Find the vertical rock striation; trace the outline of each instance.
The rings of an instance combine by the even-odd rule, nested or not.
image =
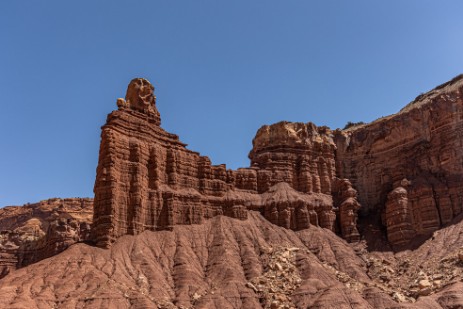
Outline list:
[[[264,204],[264,216],[274,223],[294,229],[300,229],[307,228],[309,223],[333,230],[335,230],[336,215],[334,211],[331,193],[332,183],[335,173],[334,151],[335,147],[330,130],[325,127],[317,127],[311,123],[298,123],[280,122],[273,125],[263,127],[259,129],[253,141],[253,148],[249,155],[251,166],[257,170],[257,189],[258,193],[266,192]],[[272,187],[278,184],[287,184],[286,188],[291,188],[286,195],[278,198],[279,204],[274,203],[268,196],[275,195]],[[304,202],[302,193],[306,193],[311,201]]]
[[[244,204],[245,196],[225,195],[233,185],[234,179],[238,179],[240,186],[246,189],[255,187],[255,174],[251,171],[227,172],[225,165],[212,166],[208,158],[186,148],[176,135],[164,131],[160,126],[160,118],[155,105],[154,88],[149,82],[143,79],[134,79],[129,85],[125,99],[118,99],[119,110],[109,113],[106,125],[102,128],[101,143],[95,188],[95,206],[93,235],[99,246],[107,246],[118,237],[127,234],[137,234],[145,230],[169,229],[178,224],[200,224],[203,219],[222,214],[242,219],[247,218]]]
[[[335,203],[336,208],[339,213],[339,219],[342,237],[351,242],[358,241],[360,240],[360,235],[357,229],[357,221],[358,217],[357,213],[361,206],[357,199],[357,191],[353,188],[351,183],[348,179],[344,179],[334,178],[333,185],[333,195]]]
[[[463,180],[463,77],[460,76],[419,97],[397,114],[380,119],[370,124],[335,131],[309,123],[281,122],[260,128],[253,140],[253,147],[249,154],[252,166],[235,170],[227,169],[225,165],[212,165],[208,158],[186,148],[176,135],[164,131],[160,126],[161,120],[155,104],[154,87],[144,79],[134,79],[129,85],[126,98],[117,100],[118,110],[108,115],[107,122],[103,128],[95,188],[95,206],[93,236],[99,246],[107,247],[117,238],[126,234],[137,234],[145,230],[169,229],[178,224],[197,224],[216,215],[223,215],[246,220],[248,209],[257,210],[273,223],[294,230],[305,229],[312,224],[335,231],[348,241],[356,241],[361,238],[357,229],[358,211],[381,214],[390,242],[396,245],[407,244],[415,235],[427,235],[446,224],[462,212],[463,198],[462,186]]]
[[[107,247],[117,238],[126,234],[137,234],[147,230],[169,229],[178,224],[199,224],[205,219],[218,215],[224,215],[239,219],[247,219],[247,209],[258,210],[273,223],[295,230],[307,228],[311,224],[327,228],[333,231],[337,230],[336,212],[341,213],[334,208],[331,192],[335,174],[335,146],[331,131],[325,127],[318,128],[313,124],[283,122],[261,128],[253,141],[253,148],[250,153],[251,167],[234,170],[226,169],[225,165],[212,165],[208,158],[186,148],[176,135],[164,131],[160,126],[161,120],[155,105],[154,87],[146,80],[138,78],[131,81],[128,87],[126,98],[117,100],[118,110],[111,113],[102,129],[99,159],[95,184],[95,207],[92,234],[98,246]],[[359,204],[353,207],[349,206],[355,217]],[[356,237],[346,236],[350,240]],[[356,196],[350,197],[356,201]],[[347,231],[342,234],[350,235]]]
[[[317,127],[311,123],[298,123],[280,122],[270,126],[264,126],[259,129],[253,141],[253,148],[249,155],[251,166],[257,168],[258,192],[261,193],[267,191],[269,187],[277,183],[285,182],[298,191],[307,193],[311,192],[331,195],[331,184],[335,174],[335,162],[334,158],[336,146],[333,141],[331,131],[326,127]]]
[[[388,199],[386,203],[385,217],[388,239],[390,243],[398,245],[405,244],[411,240],[416,235],[413,227],[412,214],[411,208],[408,202],[408,192],[404,187],[400,186],[392,190],[388,195]]]
[[[417,98],[397,114],[380,119],[370,124],[343,131],[334,132],[337,146],[337,172],[341,177],[350,179],[359,193],[359,200],[365,212],[382,212],[391,244],[405,244],[414,235],[426,235],[448,223],[462,211],[463,197],[462,183],[463,183],[463,75],[454,79]],[[399,183],[405,178],[410,181],[406,188]]]

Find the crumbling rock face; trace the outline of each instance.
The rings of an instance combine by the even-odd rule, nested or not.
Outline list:
[[[274,224],[290,229],[297,230],[305,229],[312,225],[319,226],[334,231],[335,229],[335,222],[336,216],[333,210],[333,203],[331,197],[327,195],[314,193],[312,194],[304,194],[297,191],[292,188],[286,183],[279,183],[269,188],[269,190],[261,195],[261,204],[264,217]]]
[[[61,252],[71,245],[77,242],[88,240],[90,235],[90,227],[93,211],[93,199],[85,198],[76,198],[60,199],[56,198],[22,206],[9,206],[0,209],[0,278],[8,274],[11,270],[28,265]]]
[[[320,193],[331,195],[331,183],[335,175],[335,162],[334,158],[336,146],[333,141],[331,131],[326,127],[317,127],[313,124],[281,122],[270,126],[264,126],[259,129],[253,141],[253,148],[249,155],[251,166],[257,168],[258,192],[263,193],[276,183],[285,182],[298,191]]]
[[[392,245],[406,244],[414,235],[427,235],[449,222],[462,211],[463,152],[458,150],[463,146],[463,80],[461,76],[419,97],[399,113],[368,124],[335,131],[309,123],[297,123],[281,122],[260,128],[253,141],[253,148],[249,154],[252,167],[230,170],[224,165],[213,166],[208,158],[186,148],[176,135],[164,131],[160,126],[160,117],[155,105],[154,87],[143,79],[135,79],[130,83],[125,100],[118,99],[119,110],[112,112],[102,130],[102,137],[95,189],[95,211],[93,232],[99,246],[107,247],[117,238],[126,234],[137,234],[145,230],[171,229],[175,224],[197,224],[217,215],[225,215],[244,220],[249,209],[258,210],[271,222],[294,230],[306,229],[311,224],[327,228],[338,233],[348,241],[358,241],[360,237],[357,227],[357,214],[362,204],[364,213],[381,213]],[[402,179],[408,179],[406,193],[399,189]]]
[[[397,114],[380,119],[370,124],[343,131],[336,131],[334,139],[337,146],[336,159],[338,177],[349,178],[358,192],[358,198],[364,212],[384,212],[387,219],[385,223],[390,234],[389,239],[394,244],[405,244],[412,234],[419,235],[427,235],[445,225],[462,212],[463,198],[463,150],[463,76],[461,75],[452,80],[419,97]],[[406,189],[407,193],[397,189],[404,178],[410,180],[410,186]],[[398,222],[406,228],[399,233]],[[398,235],[403,232],[403,237]]]
[[[335,147],[330,129],[324,127],[318,128],[312,124],[282,122],[271,126],[264,126],[258,132],[253,142],[254,147],[250,153],[251,167],[231,170],[222,165],[213,166],[208,158],[186,148],[176,135],[164,131],[160,126],[160,118],[155,105],[154,88],[145,79],[135,79],[129,84],[125,100],[118,99],[119,110],[110,113],[102,130],[100,151],[95,186],[95,212],[92,232],[98,246],[107,247],[119,237],[128,234],[138,234],[146,230],[170,229],[179,224],[200,224],[206,219],[219,215],[223,215],[245,220],[249,209],[258,210],[274,224],[297,230],[308,228],[310,224],[327,228],[333,231],[339,230],[336,224],[336,212],[331,194],[335,173]],[[342,214],[341,224],[353,225],[359,205],[354,194],[349,201],[344,203]],[[349,227],[349,233],[344,226],[342,234],[349,240],[356,240],[355,227]],[[346,214],[353,218],[347,219]]]

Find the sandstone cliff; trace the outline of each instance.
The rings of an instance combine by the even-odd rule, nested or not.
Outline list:
[[[335,147],[330,130],[324,127],[318,128],[312,124],[281,123],[261,128],[253,142],[254,147],[250,154],[251,167],[234,170],[226,169],[225,165],[213,166],[208,158],[186,148],[176,135],[164,131],[160,126],[160,117],[155,105],[154,87],[143,79],[134,79],[128,86],[126,98],[116,101],[119,109],[110,113],[102,130],[100,152],[94,191],[95,195],[93,238],[99,247],[107,247],[119,237],[128,234],[138,234],[146,230],[170,229],[177,224],[200,224],[206,219],[219,215],[224,215],[239,219],[246,219],[249,209],[258,210],[273,223],[295,230],[307,228],[310,224],[338,231],[348,240],[358,239],[356,224],[356,213],[359,207],[355,194],[335,204],[332,197],[333,182],[340,181],[335,178]]]
[[[12,206],[0,208],[0,279],[13,270],[22,267],[59,253],[76,242],[88,240],[93,212],[93,199],[75,198],[60,199],[56,198],[22,206]]]
[[[419,97],[399,113],[368,124],[335,131],[309,123],[296,123],[282,122],[260,128],[253,141],[253,148],[249,154],[252,166],[234,171],[227,169],[225,165],[212,166],[208,158],[186,148],[176,135],[164,131],[160,126],[161,120],[155,105],[154,87],[143,79],[135,79],[129,85],[126,98],[117,100],[118,109],[110,114],[103,129],[95,189],[94,238],[99,246],[106,247],[119,237],[126,234],[137,234],[145,230],[169,229],[178,224],[198,224],[209,218],[221,214],[245,220],[249,209],[258,210],[272,223],[296,230],[307,228],[311,225],[320,226],[338,233],[347,240],[354,241],[360,238],[357,227],[358,210],[365,215],[379,213],[392,245],[405,245],[416,235],[427,235],[451,221],[462,210],[463,154],[460,150],[463,143],[462,89],[463,78],[460,76]]]
[[[397,114],[377,120],[373,123],[335,131],[309,123],[281,122],[258,129],[250,154],[251,167],[231,170],[224,165],[213,166],[208,158],[186,148],[177,136],[162,129],[153,86],[145,79],[135,79],[129,85],[125,99],[117,99],[118,110],[111,112],[103,129],[93,199],[52,199],[35,204],[0,209],[0,308],[102,308],[454,308],[463,307],[461,276],[463,276],[463,186],[463,98],[463,76],[459,76],[416,99]],[[380,251],[373,251],[372,242],[382,243],[382,230],[396,251],[383,244]],[[420,246],[417,239],[432,236]],[[363,225],[360,234],[357,226],[358,220]],[[92,247],[86,243],[93,243],[106,249]],[[334,233],[353,243],[348,244]]]
[[[463,133],[463,74],[419,97],[397,114],[380,119],[370,124],[343,131],[336,131],[334,138],[337,146],[336,159],[337,174],[341,177],[350,179],[359,194],[358,198],[364,213],[382,212],[383,224],[387,227],[389,240],[394,244],[404,244],[417,235],[427,235],[445,225],[462,212],[463,198]]]

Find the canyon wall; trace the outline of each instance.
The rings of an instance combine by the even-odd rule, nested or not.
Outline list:
[[[170,229],[177,225],[199,224],[217,215],[223,215],[242,220],[247,218],[249,209],[257,211],[274,224],[293,230],[303,230],[313,225],[329,229],[349,241],[358,241],[361,236],[357,229],[358,212],[368,219],[380,214],[381,222],[374,223],[384,226],[389,242],[393,245],[405,245],[417,236],[428,235],[450,222],[463,211],[463,76],[458,77],[419,97],[397,114],[382,118],[372,123],[335,131],[309,123],[281,122],[261,127],[253,140],[253,147],[249,154],[250,167],[232,170],[223,165],[212,165],[210,159],[186,148],[177,136],[162,129],[153,86],[145,79],[134,79],[128,86],[126,98],[117,100],[118,110],[109,113],[106,124],[102,127],[100,153],[94,190],[95,194],[94,206],[92,199],[52,199],[34,204],[0,209],[0,277],[17,267],[24,266],[60,252],[75,242],[91,241],[102,247],[107,247],[119,237],[128,234],[138,234],[146,230],[152,231]]]
[[[364,213],[382,212],[383,224],[387,227],[389,241],[393,244],[405,244],[416,235],[427,235],[445,225],[462,212],[463,194],[463,75],[452,80],[419,97],[395,115],[383,118],[369,124],[342,131],[336,131],[334,138],[337,146],[336,159],[337,174],[341,177],[350,179],[353,185],[359,192],[358,198]]]
[[[224,215],[239,219],[246,219],[248,209],[257,210],[274,223],[294,230],[307,228],[311,224],[338,231],[348,240],[358,239],[358,233],[355,227],[357,207],[342,205],[351,209],[350,216],[339,217],[339,205],[335,205],[331,194],[332,184],[335,180],[335,147],[330,130],[326,128],[317,128],[314,124],[281,123],[261,128],[253,142],[254,147],[250,154],[251,167],[234,170],[227,169],[225,165],[212,165],[208,158],[186,148],[176,135],[164,131],[160,126],[160,116],[155,104],[154,87],[143,79],[134,79],[128,86],[126,98],[117,100],[118,110],[111,113],[102,129],[98,168],[94,189],[95,195],[94,217],[92,236],[98,246],[107,247],[117,238],[126,234],[137,234],[147,230],[169,229],[178,224],[199,224],[205,219],[218,215]],[[351,228],[342,228],[343,224]]]
[[[297,222],[302,222],[298,225],[282,224],[277,218],[281,217],[287,207],[277,207],[271,203],[264,201],[262,205],[263,215],[273,223],[295,229],[307,228],[310,224],[303,224],[302,221],[321,226],[337,232],[348,241],[354,241],[360,238],[357,229],[357,212],[360,208],[357,198],[357,194],[348,179],[341,179],[336,177],[335,157],[336,146],[333,139],[333,132],[327,127],[318,127],[311,123],[300,123],[280,122],[269,126],[265,125],[259,129],[253,141],[253,148],[249,154],[251,165],[257,172],[257,191],[265,196],[274,191],[271,187],[277,184],[284,184],[294,192],[297,192],[298,197],[279,197],[282,202],[300,199],[301,193],[306,193],[310,197],[318,197],[314,200],[306,202],[307,206],[302,209],[296,208],[296,212],[291,212],[290,217]],[[276,209],[280,209],[278,214]]]
[[[71,198],[63,199],[55,198],[21,206],[11,206],[0,208],[0,279],[14,269],[25,266],[51,256],[58,254],[74,243],[89,240],[93,210],[93,199],[87,198]]]
[[[239,219],[247,219],[247,210],[256,210],[273,223],[294,230],[306,229],[311,225],[321,226],[339,234],[350,242],[361,238],[357,230],[357,214],[380,214],[391,245],[403,245],[418,235],[427,235],[446,224],[462,212],[463,154],[463,105],[462,96],[463,78],[460,76],[420,96],[397,114],[380,119],[370,124],[335,131],[309,123],[281,122],[260,128],[253,140],[253,147],[249,154],[251,167],[231,170],[222,165],[213,166],[208,158],[186,148],[177,136],[162,129],[153,86],[145,79],[135,79],[129,84],[126,98],[117,100],[118,110],[111,113],[102,129],[100,152],[95,185],[95,208],[92,232],[98,246],[107,247],[117,238],[126,234],[137,234],[147,230],[169,229],[178,224],[197,224],[217,215],[225,215]]]

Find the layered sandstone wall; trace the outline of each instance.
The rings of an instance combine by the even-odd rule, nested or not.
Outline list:
[[[334,138],[337,146],[336,159],[337,171],[340,177],[349,178],[359,194],[359,200],[364,211],[381,211],[383,215],[383,224],[387,226],[389,240],[394,244],[404,244],[414,235],[426,235],[448,223],[462,211],[463,197],[463,76],[459,76],[454,79],[419,97],[397,114],[376,121],[370,124],[343,131],[337,131]],[[400,184],[404,179],[408,181],[405,187]]]
[[[89,240],[91,223],[93,212],[93,199],[87,198],[72,198],[62,199],[56,198],[22,206],[11,206],[0,208],[0,278],[8,274],[10,270],[27,265],[57,254],[76,242]]]
[[[152,91],[149,97],[135,94],[138,88],[142,94],[146,92],[143,87],[152,87],[145,79],[134,79],[129,86],[125,100],[118,99],[119,110],[112,112],[108,117],[106,125],[102,129],[101,142],[95,189],[94,237],[100,246],[106,246],[120,236],[127,234],[137,234],[145,230],[169,229],[178,224],[200,224],[203,219],[222,214],[243,219],[247,217],[244,204],[244,196],[225,195],[236,182],[240,188],[251,190],[255,188],[255,172],[251,170],[227,171],[224,165],[212,166],[209,159],[187,149],[185,144],[181,143],[176,135],[168,133],[161,128],[159,114],[146,112],[133,106],[133,97],[146,101],[139,106],[149,106],[154,103]],[[151,109],[156,110],[154,104]]]
[[[166,132],[160,127],[161,119],[155,105],[154,87],[143,79],[135,79],[129,85],[126,98],[117,100],[118,109],[110,114],[103,129],[95,189],[95,208],[93,236],[99,246],[107,247],[117,238],[126,234],[137,234],[145,230],[171,229],[175,224],[197,224],[208,218],[222,214],[241,219],[246,219],[248,209],[258,210],[271,222],[295,230],[307,228],[311,224],[327,228],[338,233],[351,242],[360,239],[357,227],[357,213],[362,207],[364,214],[371,212],[381,213],[391,244],[404,244],[417,235],[426,235],[446,224],[462,212],[463,147],[463,78],[460,76],[419,97],[398,114],[380,119],[370,124],[343,130],[332,131],[326,127],[318,127],[311,123],[296,123],[282,122],[260,128],[253,141],[253,148],[249,154],[252,166],[231,171],[224,165],[213,166],[208,158],[186,148],[176,135]]]
[[[253,141],[253,148],[249,154],[251,165],[257,172],[257,191],[266,195],[275,190],[271,187],[280,184],[287,184],[295,194],[289,194],[280,197],[281,203],[289,203],[301,198],[301,193],[307,193],[312,200],[306,202],[307,207],[300,209],[296,207],[283,207],[278,216],[276,213],[276,207],[266,201],[262,203],[265,210],[264,215],[272,222],[295,230],[306,228],[311,224],[327,228],[337,232],[348,241],[355,241],[360,239],[357,228],[357,213],[360,208],[356,193],[348,179],[341,179],[337,178],[335,159],[336,146],[333,139],[333,132],[327,127],[318,127],[311,123],[292,123],[283,121],[272,125],[265,125],[259,129]],[[286,217],[285,212],[289,212],[287,216],[300,224],[289,226],[276,219],[278,217]],[[290,211],[286,209],[295,209]]]
[[[11,269],[29,264],[60,252],[75,242],[90,240],[105,248],[122,235],[167,229],[177,225],[198,224],[211,217],[223,215],[246,220],[249,210],[257,210],[272,223],[292,230],[302,230],[314,225],[329,229],[349,241],[358,241],[361,236],[357,229],[358,211],[380,213],[391,245],[405,245],[416,236],[429,234],[446,224],[463,211],[463,77],[460,76],[419,97],[399,113],[368,124],[341,131],[306,123],[281,122],[260,128],[253,141],[253,148],[249,154],[252,166],[235,170],[227,169],[225,165],[212,165],[208,158],[186,148],[176,135],[167,132],[160,127],[161,119],[155,104],[154,87],[145,79],[135,79],[128,86],[126,98],[117,100],[118,109],[109,114],[101,134],[101,143],[94,191],[96,199],[93,212],[93,199],[52,199],[35,204],[0,209],[0,277]],[[93,220],[91,236],[90,224]]]
[[[117,99],[119,109],[110,113],[102,130],[100,151],[95,184],[95,208],[92,235],[98,246],[107,247],[117,238],[126,234],[137,234],[147,230],[169,229],[178,224],[197,224],[208,218],[221,214],[246,220],[248,208],[258,210],[272,222],[293,229],[303,229],[312,224],[339,231],[338,224],[353,224],[344,220],[336,220],[336,212],[331,194],[332,186],[335,177],[334,144],[330,130],[324,127],[318,128],[311,123],[301,124],[281,123],[261,128],[253,142],[254,147],[250,154],[251,167],[234,170],[226,169],[225,165],[213,166],[208,158],[186,148],[176,135],[164,131],[160,126],[160,118],[155,105],[154,87],[143,79],[134,79],[129,85],[125,99]],[[352,207],[355,214],[358,208]]]
[[[249,155],[251,166],[257,168],[258,192],[262,193],[268,190],[270,186],[281,182],[285,182],[295,189],[301,192],[313,192],[331,195],[331,185],[336,173],[334,156],[336,147],[333,141],[330,129],[326,127],[317,127],[311,123],[297,123],[281,122],[273,125],[260,127],[253,141],[253,148]]]

